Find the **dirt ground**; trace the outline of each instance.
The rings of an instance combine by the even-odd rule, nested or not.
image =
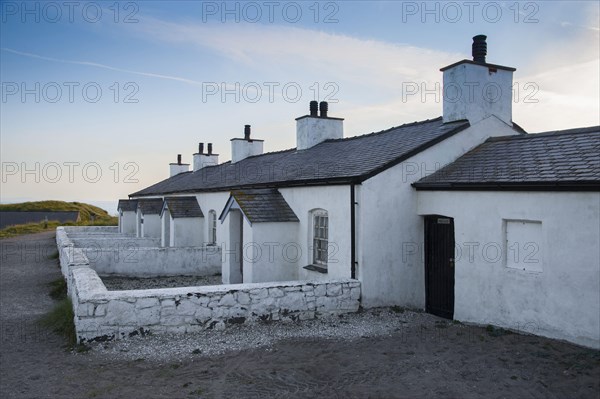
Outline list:
[[[284,398],[288,397],[379,398],[600,398],[600,352],[561,342],[532,336],[498,333],[481,328],[443,322],[434,316],[422,315],[425,322],[411,325],[395,334],[349,340],[301,339],[280,341],[270,346],[178,361],[157,362],[144,359],[128,360],[101,356],[93,351],[77,354],[67,351],[61,338],[37,326],[36,320],[54,305],[49,297],[47,283],[60,277],[57,261],[48,258],[55,250],[52,232],[1,241],[0,294],[0,394],[2,398],[101,398],[105,397],[176,398],[200,397],[213,398]],[[390,310],[381,310],[381,317],[386,317]]]

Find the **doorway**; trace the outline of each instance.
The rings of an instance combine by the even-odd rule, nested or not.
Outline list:
[[[455,252],[454,219],[449,217],[437,215],[425,216],[424,223],[425,284],[426,302],[426,311],[435,315],[446,318],[452,319],[454,310]]]

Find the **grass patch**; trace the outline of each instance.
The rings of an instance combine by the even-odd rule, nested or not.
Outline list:
[[[390,310],[395,313],[404,313],[405,309],[402,307],[394,305],[396,306],[390,306]]]
[[[56,300],[62,300],[67,298],[67,286],[66,282],[64,278],[60,278],[47,284],[51,288],[49,293],[50,297]]]
[[[491,325],[486,325],[486,330],[489,336],[496,337],[502,336],[504,335],[508,335],[512,334],[511,332],[505,329]]]
[[[40,320],[41,325],[46,327],[57,333],[65,338],[69,347],[74,347],[76,343],[76,338],[74,320],[74,315],[70,298],[64,298],[58,302],[53,309]]]
[[[80,222],[71,222],[45,221],[37,223],[31,223],[9,226],[0,230],[0,239],[12,237],[27,234],[32,234],[56,229],[59,226],[87,226],[91,225],[98,226],[116,226],[118,223],[118,218],[110,215],[104,210],[93,205],[77,202],[51,201],[40,201],[36,202],[29,202],[14,204],[0,204],[0,211],[44,211],[48,212],[57,211],[79,211]]]
[[[55,260],[59,259],[59,254],[58,250],[56,250],[51,254],[46,257],[51,260]]]

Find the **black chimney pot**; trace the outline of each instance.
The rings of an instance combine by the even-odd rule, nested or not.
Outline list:
[[[487,36],[483,35],[478,35],[473,37],[472,51],[473,61],[482,63],[486,63],[487,48],[487,44],[486,42]]]
[[[198,153],[202,155],[204,152],[204,143],[199,143],[199,149]]]
[[[207,155],[212,155],[212,143],[208,143],[207,148]]]
[[[251,125],[245,125],[244,130],[244,138],[246,141],[250,141],[251,129]]]
[[[182,164],[182,156],[183,155],[179,154],[177,156],[177,164],[180,165]]]
[[[328,108],[328,104],[326,101],[322,101],[319,105],[320,113],[320,117],[325,118],[327,117]]]
[[[318,115],[318,101],[310,101],[310,107],[309,105],[310,112],[310,116],[315,117],[319,116]]]

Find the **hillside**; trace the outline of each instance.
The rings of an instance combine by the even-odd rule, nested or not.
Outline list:
[[[47,223],[43,222],[39,223],[30,223],[10,226],[0,230],[0,238],[5,238],[23,234],[35,233],[53,229],[60,225],[117,225],[118,221],[117,217],[111,216],[103,209],[86,203],[57,201],[50,200],[44,201],[29,202],[10,204],[0,204],[0,211],[43,211],[47,212],[66,211],[79,211],[80,221],[76,223],[61,223],[51,220]]]
[[[77,202],[69,202],[48,200],[50,201],[45,201],[29,202],[10,204],[0,204],[0,211],[79,211],[82,223],[91,221],[91,215],[95,215],[95,222],[103,219],[112,218],[105,210],[89,204]]]

